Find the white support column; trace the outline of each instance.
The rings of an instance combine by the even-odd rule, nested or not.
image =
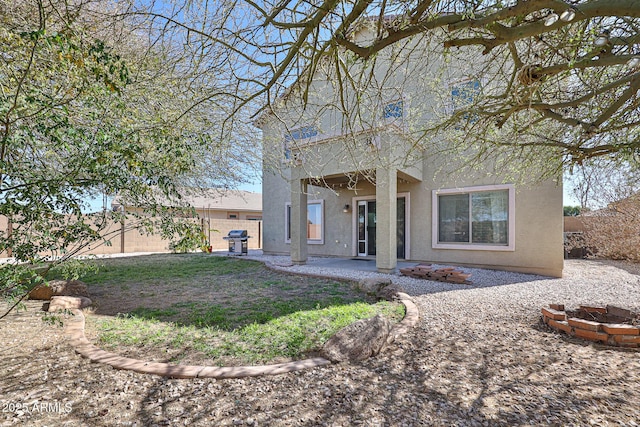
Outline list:
[[[390,273],[395,272],[397,265],[397,171],[395,167],[383,167],[379,166],[376,170],[376,265],[379,272],[384,273]]]
[[[297,178],[293,178],[291,182],[291,208],[290,223],[291,239],[290,250],[291,260],[293,264],[305,264],[308,258],[307,241],[307,185],[305,180]]]

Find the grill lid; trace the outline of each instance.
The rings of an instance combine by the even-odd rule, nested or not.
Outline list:
[[[247,236],[247,230],[230,230],[227,236],[231,238],[246,238]]]

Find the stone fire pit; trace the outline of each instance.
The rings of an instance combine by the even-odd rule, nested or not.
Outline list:
[[[566,310],[563,304],[550,304],[548,308],[542,308],[543,322],[553,329],[576,337],[609,345],[623,347],[640,348],[640,314],[623,308],[608,305],[604,307],[590,306],[581,306],[574,310]]]

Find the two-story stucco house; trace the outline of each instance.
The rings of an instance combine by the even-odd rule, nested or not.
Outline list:
[[[456,102],[465,102],[477,92],[492,84],[474,74],[472,63],[446,62],[438,54],[426,59],[429,42],[416,39],[403,48],[390,47],[367,65],[371,68],[366,81],[352,68],[363,66],[336,55],[319,64],[311,82],[297,82],[272,110],[259,119],[264,141],[263,188],[264,253],[269,254],[290,254],[293,263],[305,263],[309,255],[375,258],[379,272],[394,272],[398,259],[474,266],[558,276],[562,276],[563,260],[562,186],[559,180],[538,180],[528,183],[512,181],[488,159],[479,167],[467,170],[455,155],[436,155],[449,142],[447,134],[431,136],[417,144],[417,136],[433,120],[456,109]],[[354,38],[369,36],[366,29]]]

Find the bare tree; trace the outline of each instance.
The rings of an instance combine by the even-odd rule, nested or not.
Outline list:
[[[640,191],[640,177],[637,170],[631,162],[608,157],[600,157],[587,160],[579,167],[574,168],[573,173],[566,182],[568,186],[579,201],[582,208],[588,211],[604,208],[619,201],[631,198]]]
[[[603,258],[640,261],[640,201],[638,196],[640,189],[640,180],[637,169],[628,161],[603,156],[586,160],[581,166],[575,168],[567,184],[581,203],[582,209],[578,219],[582,232],[570,234],[565,245],[570,250],[575,247],[586,248],[591,256]]]
[[[640,201],[637,194],[629,197],[610,203],[606,207],[592,211],[581,217],[584,231],[580,236],[580,244],[588,249],[591,256],[601,258],[609,259],[628,260],[640,263]]]
[[[463,129],[456,138],[483,147],[509,147],[523,153],[534,147],[563,157],[565,164],[581,164],[585,159],[613,154],[626,155],[638,151],[638,140],[640,72],[640,4],[633,0],[527,0],[449,0],[383,1],[361,0],[353,2],[330,0],[315,2],[248,1],[178,2],[169,8],[167,2],[152,4],[144,9],[130,8],[127,13],[151,18],[157,31],[167,31],[197,48],[201,58],[205,58],[207,47],[218,43],[227,49],[222,56],[206,59],[226,64],[230,91],[236,98],[229,118],[247,106],[272,107],[295,82],[303,85],[313,82],[327,57],[337,62],[361,61],[361,76],[345,73],[338,75],[339,81],[361,81],[362,75],[372,69],[366,65],[382,53],[418,37],[438,41],[445,55],[473,58],[474,66],[491,85],[491,91],[482,91],[475,101],[437,125],[424,126],[422,138],[430,139],[435,131]],[[353,37],[365,24],[373,30],[373,36],[362,40]],[[220,94],[205,90],[201,99],[210,99]],[[306,100],[309,92],[303,89],[301,96]],[[476,119],[471,122],[467,119],[471,113]]]

